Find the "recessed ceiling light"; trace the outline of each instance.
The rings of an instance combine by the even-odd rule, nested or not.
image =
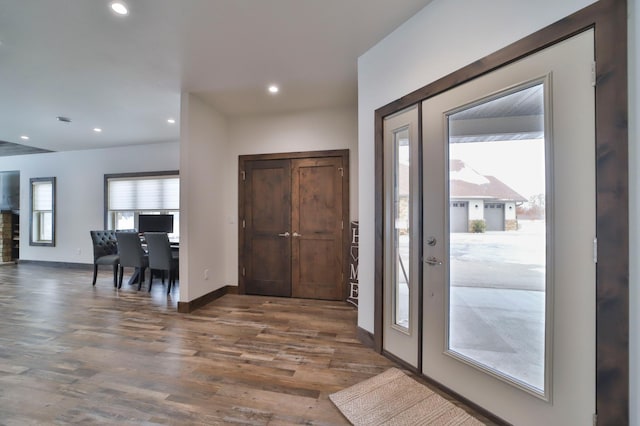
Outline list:
[[[97,127],[92,130],[97,133],[103,132],[102,131],[102,129]]]
[[[29,136],[23,135],[19,137],[23,140],[29,140]]]
[[[168,118],[170,119],[167,119],[167,123],[171,124],[175,124],[176,122],[176,120],[172,118]]]
[[[269,93],[274,94],[278,93],[279,91],[279,87],[276,85],[270,85],[268,88]]]
[[[117,1],[112,1],[110,5],[111,9],[117,14],[120,15],[128,15],[128,10],[127,6],[125,2],[120,0],[115,0]]]

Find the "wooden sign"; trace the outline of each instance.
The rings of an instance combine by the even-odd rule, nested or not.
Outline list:
[[[346,301],[358,307],[358,255],[359,233],[359,221],[352,221],[350,225],[351,235],[350,255],[349,264],[349,295]]]

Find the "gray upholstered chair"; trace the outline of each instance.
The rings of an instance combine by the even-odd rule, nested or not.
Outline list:
[[[119,258],[115,231],[111,230],[91,230],[90,233],[93,245],[94,265],[92,286],[95,286],[97,277],[98,267],[100,265],[110,265],[113,269],[113,277],[114,287],[117,287],[117,282],[119,263]]]
[[[144,237],[147,245],[149,260],[150,277],[149,280],[149,292],[151,289],[154,270],[167,271],[169,276],[168,283],[167,294],[170,294],[172,285],[175,285],[176,277],[178,270],[179,259],[177,251],[172,251],[167,233],[159,232],[145,232]]]
[[[149,267],[149,259],[142,247],[140,238],[137,232],[121,232],[116,232],[116,236],[120,258],[120,270],[118,288],[120,288],[122,284],[124,267],[134,267],[136,271],[138,284],[138,290],[140,290],[143,282],[145,269]]]

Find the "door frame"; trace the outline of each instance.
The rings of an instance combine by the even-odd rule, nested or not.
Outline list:
[[[244,187],[243,182],[245,177],[246,163],[252,161],[277,160],[285,160],[309,158],[315,158],[338,157],[342,159],[343,168],[342,191],[342,205],[343,207],[342,218],[344,224],[342,237],[343,241],[342,254],[344,260],[343,265],[343,299],[346,300],[348,296],[348,287],[346,284],[349,274],[350,238],[350,199],[349,190],[350,186],[349,159],[349,149],[344,149],[340,150],[333,150],[275,153],[264,154],[238,155],[238,261],[238,294],[246,294],[245,282],[243,272],[243,266],[245,263],[245,258],[244,229],[242,225],[242,221],[245,215],[244,194]]]
[[[565,40],[592,27],[595,33],[596,83],[596,231],[598,238],[598,259],[596,270],[596,407],[598,425],[629,424],[629,269],[628,164],[627,0],[601,0],[551,25],[376,110],[375,115],[375,260],[374,283],[375,289],[373,346],[382,354],[383,306],[383,269],[384,225],[383,124],[384,117],[430,98],[480,76]]]

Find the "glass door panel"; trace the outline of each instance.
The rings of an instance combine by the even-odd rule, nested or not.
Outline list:
[[[547,203],[544,125],[544,83],[537,83],[532,86],[510,91],[457,110],[447,115],[449,172],[448,188],[449,198],[449,246],[448,351],[454,356],[542,395],[545,393],[546,301],[547,227],[545,207]]]
[[[409,267],[410,263],[410,239],[411,241],[409,200],[410,190],[410,167],[411,157],[409,147],[409,133],[407,128],[394,132],[394,177],[393,192],[394,208],[393,217],[394,227],[393,242],[396,260],[395,264],[394,303],[394,325],[408,331],[409,325],[409,288],[411,271]]]
[[[420,234],[415,231],[420,229],[420,219],[421,193],[419,189],[418,169],[419,159],[418,108],[413,107],[385,119],[383,156],[384,170],[384,218],[384,265],[383,286],[384,310],[383,349],[393,356],[406,362],[414,367],[418,367],[418,347],[421,336],[418,316],[420,261]]]

